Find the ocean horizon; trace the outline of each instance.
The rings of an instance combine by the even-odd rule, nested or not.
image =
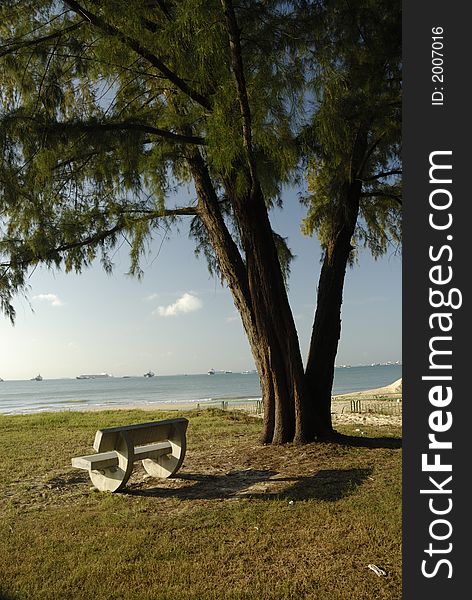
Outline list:
[[[261,396],[258,373],[217,372],[213,375],[206,374],[182,375],[156,375],[152,377],[136,376],[109,377],[84,379],[73,378],[33,380],[7,380],[0,382],[0,414],[26,414],[52,411],[121,408],[126,406],[149,407],[160,405],[211,403],[226,401],[237,403],[258,400]],[[387,386],[402,377],[402,366],[398,364],[387,365],[340,367],[336,367],[333,389],[333,396],[341,394]]]

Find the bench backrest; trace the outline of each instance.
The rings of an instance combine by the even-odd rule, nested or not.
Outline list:
[[[110,428],[97,430],[93,446],[97,452],[107,452],[115,449],[118,436],[122,433],[126,433],[132,442],[134,446],[138,446],[163,441],[176,439],[185,435],[189,419],[181,418],[165,420]]]

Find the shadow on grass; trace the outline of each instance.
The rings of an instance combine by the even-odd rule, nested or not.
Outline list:
[[[337,432],[336,434],[319,439],[317,443],[335,443],[344,446],[377,449],[400,449],[402,446],[402,438],[394,437],[375,437],[357,436],[345,435]]]
[[[372,469],[368,468],[354,468],[352,469],[338,469],[320,470],[316,474],[309,476],[304,476],[293,478],[279,479],[279,481],[293,481],[292,485],[286,488],[282,492],[276,493],[272,492],[261,496],[254,494],[248,494],[252,497],[259,497],[268,499],[281,496],[290,500],[303,500],[314,499],[324,501],[337,501],[354,493],[372,473]]]
[[[325,501],[336,501],[352,494],[366,479],[371,473],[372,469],[344,469],[322,470],[313,475],[293,477],[280,477],[276,471],[268,470],[256,470],[250,469],[242,471],[232,471],[225,475],[213,475],[181,474],[177,479],[183,481],[183,485],[178,487],[155,487],[151,488],[131,487],[122,491],[123,495],[161,498],[176,498],[182,500],[248,498],[266,500],[282,499],[293,500],[302,500],[315,499]]]
[[[17,600],[18,596],[15,596],[11,595],[0,588],[0,600]]]
[[[131,487],[125,488],[121,493],[127,495],[164,498],[177,498],[183,500],[206,499],[223,499],[237,496],[249,487],[270,481],[273,476],[277,475],[277,471],[269,470],[260,470],[250,469],[242,471],[232,471],[223,475],[211,475],[180,473],[174,480],[167,480],[182,483],[179,487],[168,487],[160,486],[151,488]]]

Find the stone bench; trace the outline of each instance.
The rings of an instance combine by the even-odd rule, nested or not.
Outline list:
[[[178,471],[184,459],[186,448],[186,432],[188,424],[188,420],[184,418],[179,418],[103,429],[96,432],[93,446],[97,454],[76,457],[72,459],[72,467],[88,470],[91,479],[95,487],[102,491],[116,492],[124,488],[131,474],[134,462],[141,460],[147,473],[153,477],[164,478],[170,477]]]

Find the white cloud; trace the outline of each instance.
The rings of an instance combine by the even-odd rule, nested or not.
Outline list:
[[[144,298],[145,301],[151,301],[155,300],[159,298],[159,294],[155,293],[152,293]]]
[[[165,306],[160,306],[151,314],[166,317],[189,313],[198,310],[202,307],[202,303],[200,299],[194,295],[189,293],[184,293],[175,303]]]
[[[55,307],[59,306],[63,306],[63,302],[61,300],[56,294],[49,293],[47,294],[40,294],[33,296],[33,300],[37,300],[50,303],[50,305]]]

